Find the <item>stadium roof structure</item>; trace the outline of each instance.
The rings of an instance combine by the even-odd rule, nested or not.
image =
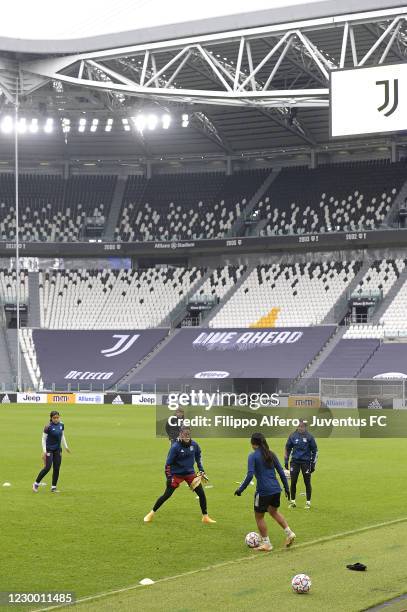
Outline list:
[[[169,159],[183,157],[187,159],[271,155],[283,151],[296,152],[360,146],[366,143],[380,147],[396,139],[404,144],[403,135],[371,138],[352,138],[341,144],[329,142],[329,73],[343,67],[363,67],[405,62],[407,57],[407,6],[400,2],[384,0],[330,1],[293,4],[293,0],[287,0],[270,9],[237,14],[208,16],[192,21],[169,22],[157,11],[153,21],[155,3],[149,3],[150,12],[137,22],[143,28],[93,35],[85,29],[82,38],[70,39],[68,30],[59,40],[0,37],[0,118],[11,114],[18,97],[20,117],[51,119],[57,128],[51,133],[25,136],[21,151],[23,158],[100,159]],[[135,121],[140,114],[171,116],[171,124],[165,128]],[[0,135],[0,161],[12,156],[12,136]],[[134,13],[129,10],[127,23],[131,26]],[[254,0],[253,7],[261,5],[261,0]]]

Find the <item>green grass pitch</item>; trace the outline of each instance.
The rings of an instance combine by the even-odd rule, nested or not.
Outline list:
[[[143,525],[143,518],[165,486],[163,469],[169,441],[155,438],[155,409],[130,406],[66,406],[60,409],[72,455],[64,453],[58,495],[50,495],[50,473],[38,494],[31,493],[31,485],[41,466],[41,434],[49,412],[49,406],[0,405],[0,484],[9,481],[12,487],[0,487],[0,591],[74,591],[78,599],[135,586],[146,576],[157,582],[153,586],[139,587],[70,607],[74,610],[163,610],[181,612],[207,610],[247,610],[258,606],[269,610],[358,611],[407,592],[407,522],[405,484],[407,476],[407,451],[404,439],[319,439],[319,465],[313,477],[314,494],[312,511],[303,510],[303,497],[297,494],[299,508],[288,511],[284,497],[282,509],[298,538],[292,550],[283,550],[283,531],[269,519],[270,535],[275,548],[271,554],[256,553],[244,546],[244,534],[256,529],[252,511],[254,486],[239,498],[232,496],[237,484],[244,476],[250,445],[246,439],[202,439],[203,462],[213,487],[207,490],[209,514],[217,520],[217,525],[201,525],[198,501],[184,484],[156,515],[153,524]],[[310,574],[313,584],[310,595],[294,595],[289,588],[292,575],[303,572]],[[369,566],[366,573],[349,572],[344,565],[360,560]],[[285,440],[279,438],[270,444],[281,459]],[[41,604],[27,609],[41,609]]]

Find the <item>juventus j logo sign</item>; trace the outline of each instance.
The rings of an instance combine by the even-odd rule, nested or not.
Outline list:
[[[376,109],[381,112],[387,117],[394,113],[398,106],[398,79],[393,79],[392,96],[393,100],[391,104],[390,99],[390,80],[376,81],[376,85],[384,85],[384,103]]]
[[[128,350],[132,346],[139,336],[139,334],[134,334],[132,337],[128,334],[115,334],[111,337],[119,339],[116,344],[112,347],[108,349],[101,350],[101,353],[106,357],[111,357],[116,356]]]

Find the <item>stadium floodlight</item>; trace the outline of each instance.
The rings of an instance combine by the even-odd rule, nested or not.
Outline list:
[[[26,120],[25,118],[20,118],[18,124],[17,128],[19,133],[22,134],[26,133],[27,129],[27,125]]]
[[[85,132],[86,126],[86,118],[80,118],[79,120],[79,124],[78,131],[82,133]]]
[[[171,123],[171,116],[168,114],[164,114],[161,119],[162,121],[162,125],[163,129],[168,129]]]
[[[158,121],[158,117],[154,114],[149,114],[147,118],[147,126],[149,130],[153,130],[156,128]]]
[[[51,133],[53,130],[53,119],[51,118],[47,118],[44,127],[44,132],[47,133]]]
[[[130,131],[131,129],[129,122],[127,118],[122,118],[122,122],[124,130],[126,131]]]
[[[69,133],[71,128],[70,122],[71,124],[71,122],[69,118],[63,118],[62,121],[62,129],[63,133]]]
[[[187,128],[189,124],[189,115],[185,113],[183,114],[182,115],[182,127]]]
[[[98,128],[99,120],[98,118],[94,118],[92,121],[92,123],[90,129],[91,132],[96,132],[97,128]]]
[[[36,118],[32,118],[31,121],[29,128],[30,133],[37,133],[39,128],[38,123],[38,119]]]
[[[12,132],[13,130],[13,120],[11,116],[5,116],[2,121],[1,124],[1,131],[6,134]]]
[[[142,114],[140,114],[135,117],[130,118],[133,120],[133,121],[138,131],[142,132],[145,129],[146,125],[146,117]]]
[[[110,132],[112,130],[113,120],[112,118],[108,118],[107,121],[105,128],[106,133],[107,132]]]

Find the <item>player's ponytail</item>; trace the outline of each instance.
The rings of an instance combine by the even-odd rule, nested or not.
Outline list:
[[[262,433],[254,433],[251,437],[251,443],[259,447],[261,451],[266,466],[270,468],[274,466],[275,460],[275,455],[270,449],[266,440]]]

